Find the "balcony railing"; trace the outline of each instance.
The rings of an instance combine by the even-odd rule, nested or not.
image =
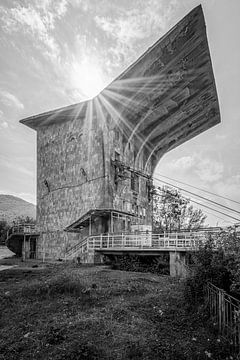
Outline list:
[[[36,234],[37,232],[36,225],[34,224],[18,224],[16,225],[15,225],[11,228],[8,231],[7,237],[8,237],[13,234]]]
[[[94,236],[90,236],[86,238],[72,248],[67,251],[67,257],[87,252],[91,249],[92,250],[132,250],[136,249],[141,250],[141,249],[148,250],[176,250],[181,251],[190,250],[194,250],[198,248],[200,243],[203,243],[206,239],[205,233],[198,232],[196,233],[172,233],[154,234],[150,233],[132,234],[103,234]]]

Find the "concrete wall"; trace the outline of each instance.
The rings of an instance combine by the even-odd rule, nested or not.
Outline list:
[[[41,234],[38,244],[38,253],[40,258],[44,253],[46,257],[63,257],[66,249],[71,246],[80,239],[79,234],[64,234],[63,229],[75,221],[90,209],[105,207],[108,205],[108,193],[106,190],[107,184],[103,166],[104,156],[103,132],[96,119],[92,119],[92,124],[88,123],[85,113],[85,117],[77,117],[72,121],[57,123],[39,128],[37,134],[37,224]]]
[[[188,274],[187,269],[185,266],[186,262],[186,253],[184,252],[175,252],[171,251],[169,252],[170,254],[170,276],[175,277],[186,278]]]
[[[116,176],[116,168],[114,162],[118,153],[121,161],[128,167],[134,168],[134,158],[136,154],[136,149],[134,137],[126,148],[126,139],[121,131],[117,130],[122,127],[120,122],[116,128],[116,122],[107,113],[100,119],[94,112],[87,109],[84,114],[70,121],[62,121],[39,128],[37,132],[37,225],[41,234],[38,240],[37,251],[39,258],[63,258],[66,251],[80,241],[87,234],[81,233],[67,233],[62,230],[77,220],[89,210],[99,208],[109,208],[127,212],[141,217],[144,223],[150,225],[152,221],[152,203],[149,199],[146,183],[146,178],[139,176],[139,186],[137,192],[131,189],[131,171],[126,171],[127,178],[120,181]]]

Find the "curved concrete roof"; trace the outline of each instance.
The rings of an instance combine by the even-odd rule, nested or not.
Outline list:
[[[105,99],[118,111],[120,120],[124,118],[123,127],[127,125],[127,132],[129,137],[137,135],[142,141],[139,147],[146,145],[152,149],[157,161],[164,153],[206,130],[220,122],[220,112],[207,38],[204,18],[201,6],[197,6],[165,35],[150,48],[133,64],[127,69],[98,95],[98,100]],[[42,126],[74,119],[77,115],[85,117],[88,101],[51,111],[24,119],[19,121],[35,130]]]

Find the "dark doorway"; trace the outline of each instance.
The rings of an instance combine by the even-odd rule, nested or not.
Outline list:
[[[32,259],[36,259],[36,238],[30,238],[30,251],[29,258]]]

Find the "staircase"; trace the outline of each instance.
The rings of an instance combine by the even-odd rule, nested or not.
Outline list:
[[[76,244],[72,247],[67,250],[65,254],[65,260],[69,260],[77,257],[83,253],[83,252],[87,252],[88,242],[88,237],[86,237],[80,242]]]

